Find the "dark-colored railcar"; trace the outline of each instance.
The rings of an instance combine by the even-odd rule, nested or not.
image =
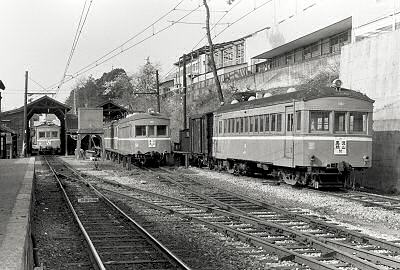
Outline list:
[[[205,165],[210,165],[212,157],[212,148],[213,126],[213,113],[209,112],[204,114],[190,117],[189,122],[189,127],[191,162],[200,166]]]

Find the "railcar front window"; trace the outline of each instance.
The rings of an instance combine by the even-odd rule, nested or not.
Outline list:
[[[165,125],[158,125],[157,128],[157,136],[166,136],[167,134],[167,126]]]
[[[49,138],[51,137],[51,132],[49,131],[46,132],[46,137]]]
[[[45,138],[45,132],[39,132],[39,138]]]
[[[155,134],[155,126],[153,125],[149,125],[148,128],[148,136],[154,136]]]
[[[350,132],[365,133],[367,130],[367,113],[361,112],[350,112]]]
[[[327,111],[311,111],[310,114],[310,130],[313,131],[329,131],[329,112]]]
[[[334,123],[334,131],[337,132],[345,132],[346,130],[346,122],[345,124],[346,113],[344,112],[335,112]]]
[[[53,131],[52,133],[52,137],[55,138],[59,137],[58,136],[58,132],[57,131]]]
[[[135,133],[136,137],[141,136],[146,136],[146,126],[142,125],[137,125],[139,126],[135,126]]]

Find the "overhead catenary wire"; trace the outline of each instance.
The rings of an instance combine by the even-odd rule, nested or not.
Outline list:
[[[115,52],[119,51],[119,53],[112,57],[112,58],[121,53],[127,50],[128,49],[124,49],[124,46],[130,42],[149,29],[154,27],[154,25],[161,21],[163,19],[177,9],[177,7],[181,5],[184,0],[181,0],[181,1],[168,11],[153,22],[137,33],[132,36],[121,44],[113,49],[107,52],[103,55],[98,58],[87,65],[78,70],[74,75],[71,75],[71,78],[65,81],[66,83],[75,77],[81,75],[80,74],[83,70],[88,69],[87,71],[99,65],[99,61],[114,53]],[[47,88],[52,88],[57,84],[53,84]],[[152,35],[156,34],[153,30]],[[197,9],[200,7],[198,5]],[[100,62],[103,63],[105,62]]]
[[[225,11],[225,14],[212,26],[210,30],[213,30],[216,26],[216,25],[220,23],[224,17],[234,9],[241,1],[242,0],[238,0],[229,10]],[[191,52],[203,41],[206,36],[205,34],[193,47],[191,50]],[[175,67],[174,66],[163,76],[163,80],[165,80],[169,75],[173,70],[174,72]]]
[[[73,42],[69,56],[66,64],[62,78],[58,86],[57,92],[56,96],[59,92],[60,88],[64,81],[75,51],[80,37],[84,26],[86,22],[93,0],[90,0],[90,2],[85,14],[84,19],[83,15],[85,12],[87,0],[85,0],[84,5],[82,10],[77,28],[75,33]],[[83,18],[83,22],[82,19]]]
[[[73,74],[72,74],[70,78],[63,82],[67,82],[91,70],[121,54],[131,49],[149,39],[161,33],[175,25],[177,23],[172,23],[172,24],[165,27],[157,31],[135,43],[129,46],[130,47],[123,48],[118,52],[99,62],[92,62],[94,63],[83,68],[82,68]],[[202,5],[199,5],[194,9],[190,11],[190,12],[178,19],[178,21],[180,21],[184,19],[190,15],[195,11],[199,9]]]

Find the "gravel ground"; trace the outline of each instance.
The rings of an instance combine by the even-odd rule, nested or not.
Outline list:
[[[279,186],[262,184],[260,179],[238,176],[234,176],[230,174],[217,172],[206,169],[190,168],[186,169],[181,167],[177,169],[179,173],[190,174],[198,180],[210,184],[248,196],[251,196],[264,201],[289,208],[298,208],[305,209],[314,214],[323,216],[352,229],[357,229],[364,233],[372,236],[389,240],[400,240],[400,214],[396,212],[375,207],[368,207],[364,206],[360,203],[354,202],[329,195],[329,192],[321,192],[308,189],[299,189],[284,185]],[[94,170],[95,167],[92,161],[77,161],[71,158],[64,159],[84,172],[89,175],[94,175],[151,191],[160,192],[160,187],[164,193],[169,195],[174,194],[179,198],[179,192],[174,188],[163,185],[156,179],[152,173],[147,173],[142,170],[134,169],[130,171],[123,169],[121,165],[106,161],[98,163],[100,170]]]

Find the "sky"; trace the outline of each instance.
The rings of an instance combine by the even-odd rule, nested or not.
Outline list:
[[[61,87],[56,99],[64,101],[71,91],[81,80],[90,76],[97,78],[115,68],[123,68],[130,74],[136,72],[148,56],[151,62],[161,65],[161,80],[171,69],[173,64],[182,54],[191,50],[204,36],[205,9],[201,5],[203,0],[86,0],[86,10],[91,5],[67,73],[66,81]],[[25,85],[25,71],[29,71],[28,92],[44,92],[55,91],[63,76],[85,0],[0,0],[0,78],[7,88],[2,93],[2,110],[9,110],[23,105],[23,96]],[[266,0],[236,0],[230,5],[224,0],[209,0],[211,11],[211,23],[215,23],[224,15],[220,25],[216,26],[213,36],[227,27],[227,23],[233,23],[245,14],[253,10],[251,14],[229,27],[213,41],[220,42],[239,38],[271,24],[272,1]],[[120,54],[103,63],[98,62],[93,68],[84,73],[78,72],[107,53],[117,48],[115,52]],[[123,46],[119,46],[148,27],[148,29]],[[172,9],[171,13],[152,26],[155,21]],[[205,44],[205,38],[197,47]],[[171,23],[181,19],[181,23]],[[166,30],[161,30],[169,26]]]

